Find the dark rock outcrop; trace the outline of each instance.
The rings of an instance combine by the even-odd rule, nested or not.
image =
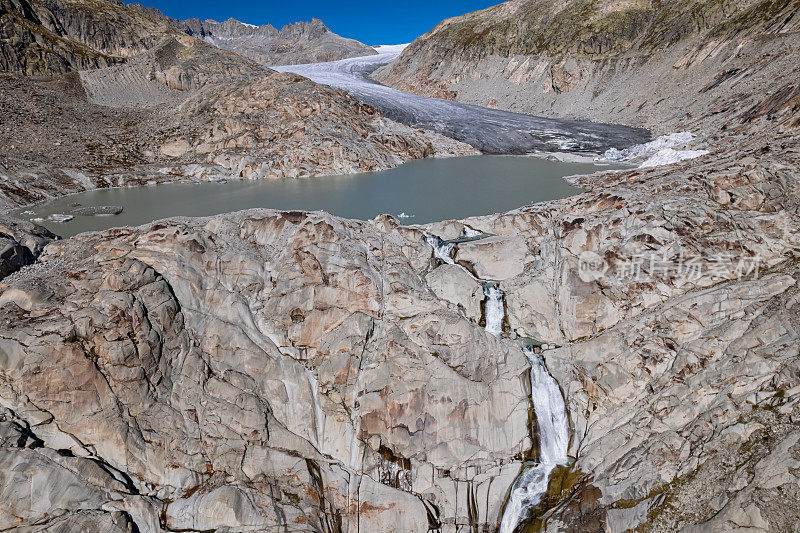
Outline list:
[[[33,223],[6,216],[0,216],[0,280],[27,265],[32,264],[42,252],[46,244],[58,238],[46,229]]]

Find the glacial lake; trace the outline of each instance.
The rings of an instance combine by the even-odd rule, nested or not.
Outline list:
[[[582,191],[563,180],[565,176],[590,173],[619,167],[586,163],[567,163],[536,157],[483,155],[470,157],[413,161],[384,172],[299,179],[259,180],[233,180],[223,183],[180,183],[138,187],[94,190],[68,196],[36,206],[17,210],[13,213],[25,219],[44,218],[54,214],[69,214],[77,206],[119,205],[124,207],[122,214],[111,216],[76,216],[68,222],[36,221],[58,235],[69,237],[84,232],[123,226],[136,226],[171,216],[207,216],[253,208],[271,208],[285,210],[322,210],[346,218],[369,219],[385,212],[399,217],[400,223],[415,224],[503,212],[528,204],[571,196]]]

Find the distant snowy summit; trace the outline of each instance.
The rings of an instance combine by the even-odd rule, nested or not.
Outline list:
[[[258,26],[241,22],[232,18],[222,22],[194,18],[181,21],[171,20],[172,25],[189,35],[199,38],[221,49],[235,52],[267,65],[283,65],[333,61],[354,57],[377,54],[373,48],[355,40],[342,37],[334,33],[319,19],[287,25],[279,30],[269,24]]]

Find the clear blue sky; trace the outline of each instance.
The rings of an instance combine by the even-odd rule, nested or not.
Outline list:
[[[404,2],[387,2],[379,0],[285,0],[281,1],[267,0],[135,0],[144,5],[158,8],[168,16],[181,19],[192,18],[223,20],[232,17],[244,22],[259,25],[268,23],[279,28],[286,24],[318,17],[334,32],[370,44],[397,44],[407,42],[428,31],[443,19],[498,4],[503,0],[408,0]]]

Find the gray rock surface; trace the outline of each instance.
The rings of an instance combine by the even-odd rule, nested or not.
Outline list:
[[[800,152],[790,16],[763,29],[777,14],[756,2],[752,14],[763,38],[742,34],[740,53],[730,54],[731,38],[686,65],[689,86],[703,64],[712,86],[698,96],[706,142],[717,139],[712,155],[663,168],[607,172],[574,179],[586,193],[505,213],[413,228],[400,226],[391,216],[361,223],[324,214],[257,210],[203,219],[174,219],[55,241],[31,225],[7,220],[0,229],[11,271],[0,283],[0,529],[23,531],[438,531],[492,531],[498,527],[510,487],[536,446],[525,343],[543,346],[542,358],[564,394],[570,417],[570,465],[556,469],[530,525],[546,531],[795,531],[800,513],[800,261]],[[391,123],[343,94],[224,53],[187,36],[171,34],[93,84],[74,75],[50,81],[0,75],[5,145],[0,145],[3,204],[23,203],[81,188],[139,183],[192,173],[205,180],[213,167],[254,177],[384,165],[435,152],[442,143]],[[482,328],[482,289],[463,268],[436,260],[423,232],[453,239],[468,227],[485,235],[456,245],[452,256],[464,269],[497,281],[505,296],[505,332],[496,338]],[[152,66],[152,79],[181,100],[171,108],[127,105],[134,97],[113,88],[142,75],[141,64]],[[726,60],[749,66],[739,84],[744,96],[702,96],[735,80],[720,71]],[[561,95],[578,90],[574,77],[554,72]],[[591,41],[616,55],[628,37]],[[686,52],[680,43],[654,49],[659,58]],[[679,98],[665,114],[667,126],[680,123]],[[118,94],[117,108],[99,106],[104,94]],[[767,91],[754,91],[760,67]],[[666,91],[677,77],[661,78]],[[774,53],[785,44],[788,60]],[[335,131],[341,145],[327,145]]]
[[[162,515],[170,529],[247,531],[289,525],[292,530],[324,530],[330,521],[342,522],[342,529],[398,532],[428,530],[428,509],[451,527],[476,520],[493,525],[498,519],[508,485],[521,467],[516,457],[532,445],[528,423],[527,360],[516,343],[492,336],[454,306],[433,296],[426,283],[433,253],[422,232],[398,226],[391,217],[368,222],[345,221],[326,215],[256,210],[209,219],[159,222],[137,230],[119,230],[74,238],[50,247],[38,263],[12,276],[0,295],[0,400],[15,433],[4,441],[4,451],[23,474],[60,468],[58,461],[70,463],[68,479],[42,488],[32,476],[4,480],[0,523],[38,524],[52,508],[72,512],[119,510],[143,532]],[[410,485],[384,475],[391,465],[408,472]],[[41,489],[53,492],[32,504],[28,495]],[[36,461],[20,443],[36,442]],[[483,502],[476,518],[475,501]]]
[[[324,62],[377,54],[374,49],[355,40],[343,38],[330,31],[320,19],[288,25],[279,30],[268,24],[256,27],[242,23],[234,19],[218,22],[207,20],[189,19],[182,21],[172,21],[173,25],[187,34],[196,37],[225,50],[233,51],[266,65],[280,65]]]
[[[800,456],[795,440],[800,433],[800,374],[797,367],[798,231],[798,144],[794,134],[753,136],[751,149],[739,142],[726,146],[715,157],[662,169],[594,175],[577,181],[591,191],[573,198],[465,221],[471,227],[497,236],[466,244],[476,272],[525,270],[501,280],[511,332],[559,347],[542,352],[549,370],[562,387],[570,413],[572,437],[569,453],[577,459],[569,472],[555,476],[539,517],[546,518],[546,530],[621,531],[641,526],[648,531],[725,531],[746,527],[789,532],[800,505],[799,481],[792,469]],[[515,240],[525,257],[489,253],[498,243]],[[586,253],[599,256],[602,265],[590,272],[584,270]],[[484,243],[489,247],[484,255],[473,251]],[[429,228],[447,230],[447,223]],[[459,244],[453,256],[464,255]]]
[[[27,265],[33,263],[42,252],[46,244],[57,238],[47,229],[32,223],[6,216],[0,216],[0,280]]]
[[[256,210],[205,219],[177,219],[50,243],[39,261],[8,277],[0,291],[0,397],[8,422],[0,434],[8,464],[35,465],[44,473],[68,460],[71,479],[55,486],[22,476],[7,491],[0,517],[39,525],[48,509],[62,509],[52,523],[135,524],[140,531],[158,531],[163,522],[171,529],[249,531],[291,524],[296,530],[325,530],[333,520],[347,530],[394,531],[497,527],[508,490],[532,448],[528,364],[516,336],[546,344],[542,357],[564,392],[570,414],[572,466],[557,470],[538,516],[547,530],[620,530],[642,526],[655,531],[732,530],[743,527],[784,532],[800,507],[796,465],[800,463],[800,370],[797,365],[798,283],[800,148],[792,135],[764,135],[725,148],[714,158],[664,168],[605,173],[580,178],[586,194],[501,214],[430,225],[423,229],[453,238],[467,225],[487,236],[458,244],[452,257],[469,257],[471,270],[496,273],[506,297],[507,334],[495,338],[481,327],[481,290],[462,268],[437,262],[423,232],[384,216],[364,223],[323,214]],[[629,271],[624,258],[655,254],[674,269],[689,257],[697,268],[678,276],[673,270]],[[736,271],[734,263],[719,263],[725,256],[759,258],[758,271]],[[587,252],[599,253],[608,267],[587,273],[581,262]],[[53,505],[32,504],[27,495],[44,489]]]

